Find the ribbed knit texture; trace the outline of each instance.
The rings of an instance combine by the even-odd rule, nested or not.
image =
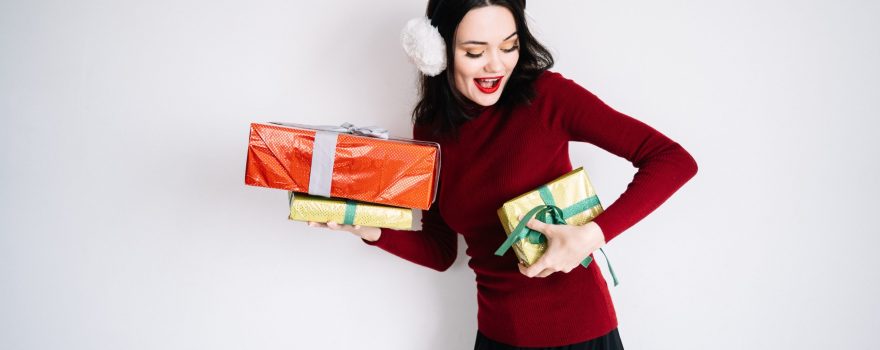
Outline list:
[[[607,286],[597,264],[590,264],[588,268],[579,267],[568,273],[557,272],[545,278],[528,278],[519,272],[513,250],[500,257],[493,254],[506,238],[496,211],[505,202],[552,180],[572,170],[568,147],[569,141],[587,142],[628,160],[639,169],[624,193],[609,206],[609,198],[600,198],[606,210],[594,219],[609,242],[656,209],[697,172],[697,164],[691,155],[680,145],[646,124],[613,109],[583,87],[555,72],[546,71],[535,82],[536,96],[531,105],[517,108],[506,115],[493,106],[485,108],[478,117],[462,125],[459,141],[433,139],[427,130],[414,128],[414,139],[437,141],[441,144],[441,171],[438,198],[430,210],[423,212],[422,231],[402,231],[383,228],[380,238],[374,242],[366,242],[412,262],[441,271],[448,269],[457,257],[457,232],[463,235],[468,246],[469,266],[475,271],[478,294],[478,328],[489,338],[512,345],[524,347],[552,347],[581,342],[598,337],[617,327],[617,319]],[[585,168],[589,174],[602,169]]]

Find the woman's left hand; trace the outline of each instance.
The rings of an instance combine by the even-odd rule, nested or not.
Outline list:
[[[561,225],[548,224],[533,218],[526,223],[527,228],[541,232],[547,238],[547,248],[543,255],[531,266],[525,267],[521,262],[519,266],[520,272],[528,277],[545,277],[555,272],[562,272],[567,273],[579,266],[584,259],[605,244],[604,234],[598,224],[590,222],[583,226]]]

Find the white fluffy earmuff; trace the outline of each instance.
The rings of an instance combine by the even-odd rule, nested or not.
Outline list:
[[[446,68],[446,50],[445,43],[437,28],[432,25],[430,19],[425,16],[410,19],[406,24],[401,33],[401,39],[402,45],[411,62],[415,64],[422,73],[428,76],[436,76]]]

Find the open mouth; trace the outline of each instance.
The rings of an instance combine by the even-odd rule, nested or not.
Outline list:
[[[504,76],[498,76],[496,77],[475,78],[474,82],[476,86],[481,92],[489,94],[497,91],[501,84],[500,83],[503,77]]]

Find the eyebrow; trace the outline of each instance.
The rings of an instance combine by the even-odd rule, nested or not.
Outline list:
[[[489,44],[487,42],[477,41],[470,40],[472,41],[467,41],[459,43],[460,45],[469,44],[483,45],[487,45]],[[508,40],[514,36],[517,35],[517,32],[514,32],[503,40],[503,41],[507,41]]]

